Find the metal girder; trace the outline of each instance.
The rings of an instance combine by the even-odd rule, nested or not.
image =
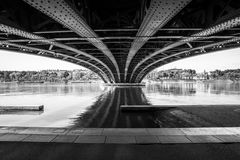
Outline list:
[[[96,61],[105,67],[109,72],[114,80],[115,82],[116,80],[112,72],[108,66],[104,63],[98,59],[88,54],[77,49],[63,44],[46,39],[44,37],[35,35],[31,33],[29,33],[25,31],[18,29],[2,24],[0,24],[0,31],[10,34],[16,35],[22,37],[35,40],[36,41],[43,43],[48,44],[62,48],[73,52],[77,54],[83,55],[87,57]]]
[[[159,36],[153,37],[149,36],[151,37],[137,37],[140,38],[157,39],[175,39],[192,38],[193,36]],[[47,40],[54,41],[77,41],[86,40],[86,38],[70,37],[66,38],[52,38]],[[203,38],[212,39],[210,38],[218,39],[227,39],[231,38],[238,37],[238,35],[236,36],[231,35],[228,35],[224,36],[202,36],[200,37]],[[128,36],[124,37],[120,36],[122,37],[102,37],[97,39],[133,39],[137,38],[135,36],[133,37]],[[15,42],[26,42],[30,40],[27,39],[12,39],[8,41]],[[198,38],[201,36],[196,36],[194,37],[196,37]],[[165,41],[160,41],[163,42]],[[126,41],[125,43],[127,43]],[[129,43],[131,43],[130,41]]]
[[[204,29],[200,28],[180,28],[174,27],[176,28],[159,28],[158,31],[200,31]],[[93,31],[98,32],[109,32],[107,31],[112,32],[129,32],[133,31],[134,32],[138,31],[138,29],[96,29]],[[42,31],[32,32],[35,34],[51,34],[62,33],[60,34],[65,33],[73,33],[73,31],[71,30],[54,30],[52,31]],[[236,30],[236,31],[240,30],[240,28],[232,28],[227,30]],[[0,35],[3,35],[1,32]]]
[[[41,49],[33,47],[30,47],[22,45],[12,43],[4,41],[0,41],[0,45],[6,45],[16,47],[22,49],[24,49],[24,51],[28,51],[26,50],[33,51],[38,51],[39,55],[42,56],[44,55],[41,53],[48,53],[54,55],[54,58],[55,56],[57,60],[58,59],[57,57],[61,56],[67,59],[67,58],[72,59],[78,61],[78,63],[82,63],[86,64],[90,66],[96,70],[99,72],[97,72],[95,71],[89,67],[85,67],[91,70],[100,76],[103,80],[103,81],[107,82],[111,81],[110,80],[102,70],[103,69],[99,68],[96,66],[86,61],[79,59],[78,59],[74,57],[59,53],[54,52],[49,50]],[[43,55],[40,55],[41,54]]]
[[[240,25],[240,17],[238,14],[236,17],[229,19],[226,21],[213,26],[203,30],[203,31],[197,33],[192,35],[192,37],[183,39],[174,43],[171,44],[153,53],[146,57],[137,64],[134,68],[131,74],[130,82],[135,72],[138,68],[140,66],[149,59],[154,56],[158,55],[158,54],[173,48],[177,47],[186,43],[201,39],[203,35],[204,39],[207,39],[206,35],[207,36],[223,31]]]
[[[96,33],[92,30],[90,26],[87,25],[84,21],[72,7],[67,3],[63,0],[22,0],[24,1],[38,10],[52,18],[58,22],[76,33],[82,37],[86,37],[89,42],[90,42],[105,54],[110,60],[113,64],[116,69],[118,78],[120,81],[120,74],[119,70],[118,65],[113,55],[107,47],[101,40],[97,39],[97,37]]]
[[[185,51],[170,55],[165,57],[158,60],[153,63],[151,63],[148,65],[143,68],[145,69],[142,69],[136,77],[136,81],[138,81],[142,80],[142,79],[145,75],[151,71],[152,70],[148,71],[147,71],[148,69],[149,68],[150,68],[160,62],[170,58],[178,56],[184,54],[188,53],[191,54],[190,52],[196,50],[204,50],[203,53],[205,53],[207,52],[203,49],[206,48],[213,47],[234,42],[240,41],[240,37],[236,38],[234,38],[227,40],[219,42],[206,45],[198,47]],[[146,70],[147,72],[145,72]]]
[[[129,66],[131,62],[131,61],[138,51],[150,38],[153,34],[154,34],[170,20],[182,9],[192,0],[183,0],[179,1],[173,0],[152,0],[150,4],[150,6],[146,15],[138,31],[137,36],[137,37],[133,42],[129,51],[129,53],[126,61],[125,70],[125,82],[127,75]]]

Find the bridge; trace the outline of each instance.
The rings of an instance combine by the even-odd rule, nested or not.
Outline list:
[[[145,75],[156,68],[171,62],[190,57],[238,47],[240,44],[239,29],[240,21],[240,0],[19,0],[15,1],[9,0],[1,0],[0,7],[0,50],[8,50],[58,59],[83,66],[95,72],[107,83],[140,83]]]

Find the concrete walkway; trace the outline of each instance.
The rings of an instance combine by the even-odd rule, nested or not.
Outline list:
[[[29,142],[45,142],[68,143],[80,143],[121,144],[161,144],[194,143],[240,143],[240,127],[236,127],[196,128],[81,128],[77,129],[59,128],[50,128],[28,127],[0,127],[0,141]]]
[[[239,150],[240,146],[240,143],[226,144],[159,144],[138,145],[120,144],[88,144],[66,143],[44,143],[32,142],[34,143],[26,142],[0,142],[0,159],[3,160],[235,160],[239,160],[240,154]]]

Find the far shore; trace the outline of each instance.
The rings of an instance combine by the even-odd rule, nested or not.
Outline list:
[[[5,82],[0,82],[0,84],[70,84],[85,83],[89,84],[90,83],[97,83],[101,82],[104,83],[104,82],[97,80],[84,80],[80,81],[73,81],[63,82],[65,81],[60,82],[56,82],[42,81],[25,81],[17,82],[19,81]],[[160,80],[156,81],[152,80],[146,80],[143,82],[150,83],[154,83],[171,82],[201,82],[212,83],[210,82],[219,83],[223,82],[232,83],[236,83],[234,82],[240,83],[240,80],[232,80],[228,79],[224,80],[218,79],[213,79],[207,80],[199,79],[195,80],[197,79],[178,80],[172,79],[163,79],[165,80]]]
[[[206,83],[215,82],[220,82],[218,83],[223,82],[233,83],[236,82],[240,82],[240,80],[236,80],[224,79],[210,79],[206,80],[202,79],[192,79],[182,80],[168,79],[165,79],[157,81],[151,80],[147,80],[144,82],[151,83],[155,83],[170,82],[208,82]]]
[[[25,81],[17,82],[19,81],[5,82],[0,82],[0,84],[65,84],[80,83],[99,83],[99,81],[91,80],[93,81],[75,81],[61,82],[56,82],[42,81]]]

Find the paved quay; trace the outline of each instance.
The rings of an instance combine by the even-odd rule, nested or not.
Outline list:
[[[80,128],[76,129],[62,128],[54,128],[32,127],[0,127],[0,142],[8,141],[19,142],[37,142],[60,143],[84,143],[107,144],[174,144],[183,143],[187,144],[200,143],[240,143],[240,127],[215,127],[211,128],[207,127],[203,128]]]
[[[140,145],[118,144],[91,144],[69,143],[46,143],[36,142],[32,143],[28,142],[0,142],[0,159],[3,160],[70,160],[135,160],[200,160],[239,160],[240,154],[239,150],[240,146],[240,143],[218,144],[214,143],[200,144],[157,144]]]

